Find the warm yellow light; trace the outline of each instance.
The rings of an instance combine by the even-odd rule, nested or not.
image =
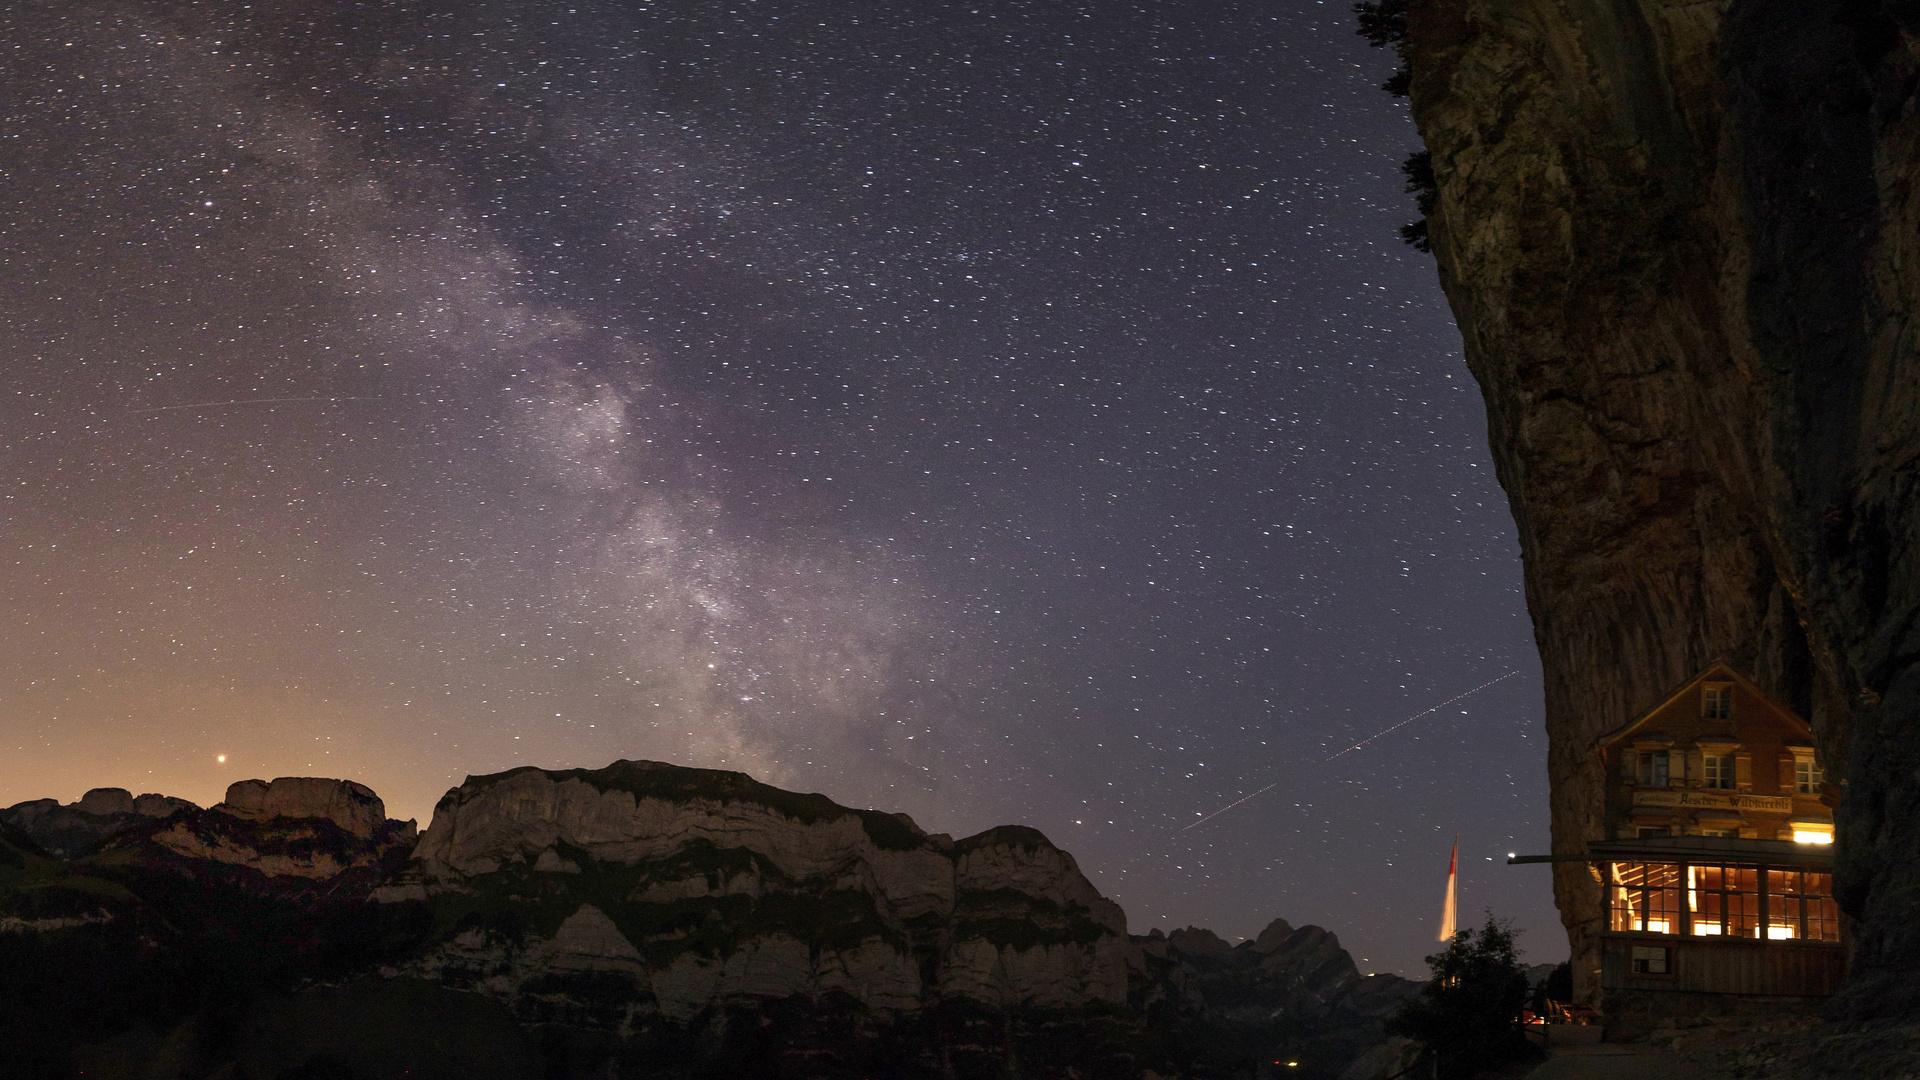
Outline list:
[[[1670,932],[1670,922],[1663,920],[1648,920],[1646,924],[1646,931],[1652,933],[1656,933],[1665,934]]]
[[[1784,925],[1770,925],[1767,929],[1767,935],[1769,939],[1779,940],[1792,939],[1795,935],[1793,927]]]
[[[1701,936],[1718,935],[1722,934],[1722,927],[1714,924],[1695,924],[1694,931],[1696,935]]]
[[[219,754],[216,758],[217,763],[224,764],[228,757],[224,754]]]
[[[1823,831],[1810,831],[1796,830],[1793,834],[1794,843],[1811,844],[1833,844],[1833,834]]]

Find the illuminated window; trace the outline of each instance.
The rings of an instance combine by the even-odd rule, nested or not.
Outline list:
[[[1730,719],[1732,715],[1732,687],[1728,685],[1708,685],[1703,691],[1702,716],[1709,719]]]
[[[1704,787],[1719,789],[1733,789],[1736,785],[1734,759],[1731,755],[1721,754],[1707,754],[1702,757]]]
[[[1641,754],[1639,759],[1638,780],[1640,787],[1668,787],[1669,773],[1669,751],[1661,750]]]
[[[1669,970],[1669,950],[1664,946],[1632,946],[1631,955],[1632,970],[1634,974],[1667,974]]]
[[[1823,941],[1839,941],[1839,915],[1836,902],[1831,898],[1831,875],[1825,872],[1768,870],[1766,876],[1768,911],[1767,937],[1775,940],[1800,939]]]
[[[1800,758],[1795,761],[1795,792],[1802,794],[1820,794],[1824,782],[1824,770],[1811,758]]]
[[[1680,867],[1674,864],[1612,863],[1610,869],[1610,929],[1661,934],[1678,932],[1681,897]]]
[[[1752,867],[1705,865],[1689,865],[1687,869],[1687,903],[1692,933],[1698,936],[1726,936],[1752,938],[1758,936],[1759,889],[1758,870]]]
[[[1795,843],[1808,844],[1833,844],[1833,827],[1830,822],[1810,820],[1796,820],[1788,823],[1792,839]]]
[[[1831,894],[1831,875],[1823,871],[1784,870],[1708,864],[1612,863],[1606,865],[1609,930],[1648,934],[1687,934],[1706,937],[1836,942],[1840,940],[1840,914]]]

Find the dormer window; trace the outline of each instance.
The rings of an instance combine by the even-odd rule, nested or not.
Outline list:
[[[1702,756],[1702,781],[1705,788],[1730,790],[1736,787],[1735,759],[1731,754],[1720,754],[1708,752]]]
[[[1639,760],[1638,781],[1640,787],[1664,787],[1669,785],[1669,751],[1660,750],[1642,753]]]
[[[1824,783],[1824,771],[1817,762],[1810,758],[1803,757],[1794,760],[1795,792],[1799,794],[1820,794]]]
[[[1702,718],[1726,720],[1732,718],[1732,686],[1728,684],[1709,684],[1703,689]]]

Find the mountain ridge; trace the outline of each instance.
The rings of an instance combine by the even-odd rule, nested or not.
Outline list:
[[[126,999],[99,1016],[72,1016],[49,1004],[30,1031],[0,1019],[0,1047],[61,1031],[44,1074],[89,1063],[184,1053],[182,1076],[278,1076],[336,1059],[356,1075],[647,1076],[1108,1076],[1179,1075],[1222,1055],[1245,1064],[1285,1052],[1326,1078],[1381,1038],[1380,1018],[1418,984],[1360,975],[1332,933],[1277,921],[1260,938],[1220,951],[1202,930],[1129,938],[1123,913],[1039,830],[1005,825],[959,839],[925,832],[907,816],[841,806],[823,795],[786,792],[742,774],[622,760],[599,770],[522,768],[468,778],[441,798],[427,830],[384,818],[378,796],[360,784],[311,777],[238,782],[215,807],[172,806],[164,818],[125,813],[118,796],[94,799],[105,816],[41,799],[0,810],[0,951],[21,1000],[72,1000],[65,973],[89,963]],[[34,835],[90,824],[102,836],[62,857]],[[456,1045],[405,1036],[414,1014],[471,1034]],[[469,1049],[492,1046],[481,1073]]]

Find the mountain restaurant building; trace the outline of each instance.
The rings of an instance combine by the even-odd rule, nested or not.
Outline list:
[[[1604,816],[1606,839],[1591,841],[1585,855],[1524,857],[1513,862],[1583,861],[1604,889],[1606,922],[1598,935],[1598,1003],[1611,1022],[1629,1023],[1684,1013],[1726,1013],[1814,1003],[1836,991],[1846,968],[1846,930],[1831,891],[1833,825],[1829,792],[1808,724],[1728,666],[1714,663],[1652,711],[1601,738],[1598,748],[1607,770]]]

